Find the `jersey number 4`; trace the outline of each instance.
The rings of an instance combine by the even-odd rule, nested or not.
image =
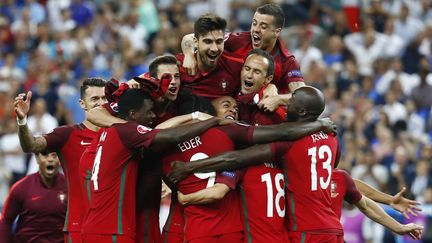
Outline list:
[[[266,183],[267,191],[267,217],[273,217],[273,210],[274,206],[275,206],[278,216],[283,218],[285,215],[285,206],[282,210],[279,203],[281,199],[285,202],[285,193],[283,185],[284,185],[284,177],[282,173],[278,173],[275,175],[274,182],[277,192],[275,197],[274,198],[273,183],[272,178],[270,173],[266,173],[261,176],[261,181]]]
[[[332,159],[332,152],[329,146],[323,145],[318,148],[316,146],[308,149],[308,154],[311,159],[311,191],[317,191],[318,183],[318,175],[319,177],[319,182],[320,186],[323,190],[327,189],[330,183],[331,179],[332,167],[331,163]],[[317,172],[317,163],[322,164],[323,170],[327,170],[327,177],[325,180],[324,176],[319,176]]]

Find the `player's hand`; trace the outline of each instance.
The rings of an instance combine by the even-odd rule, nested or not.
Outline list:
[[[417,206],[421,204],[420,203],[416,201],[407,199],[408,198],[403,197],[403,194],[406,190],[405,186],[404,188],[403,186],[402,190],[395,195],[394,194],[393,199],[390,204],[391,207],[404,215],[405,218],[409,219],[409,214],[415,216],[419,215],[416,213],[423,210]]]
[[[129,87],[129,88],[133,88],[138,89],[140,88],[140,84],[136,81],[133,79],[130,80],[126,82]]]
[[[14,110],[16,114],[19,119],[24,119],[27,115],[29,111],[30,107],[30,103],[32,95],[32,92],[30,91],[26,93],[28,94],[20,93],[16,98],[15,96],[14,106]]]
[[[424,227],[413,223],[408,223],[410,224],[402,225],[401,229],[396,232],[397,234],[402,235],[408,235],[412,238],[416,240],[420,240]]]
[[[185,53],[183,63],[182,65],[188,75],[193,76],[196,74],[197,66],[197,62],[194,55],[186,54]]]
[[[178,201],[182,206],[186,206],[187,205],[186,196],[184,194],[179,191],[177,191],[177,197]]]
[[[318,119],[318,121],[320,121],[322,126],[321,126],[324,132],[329,133],[333,133],[337,134],[337,127],[335,123],[328,118],[324,118],[322,119]]]
[[[194,112],[197,120],[202,121],[207,120],[211,118],[213,118],[213,116],[203,112],[197,111],[195,112]]]
[[[180,161],[174,161],[170,163],[172,168],[171,171],[167,176],[168,179],[174,184],[176,184],[182,180],[190,174],[190,173],[187,168],[185,163]]]
[[[280,96],[268,96],[264,98],[258,103],[259,108],[265,111],[272,112],[273,112],[281,105],[281,101],[279,97]]]

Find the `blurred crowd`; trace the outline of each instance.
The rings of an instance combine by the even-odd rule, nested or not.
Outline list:
[[[327,105],[325,114],[338,124],[343,153],[340,167],[349,171],[354,178],[361,179],[386,193],[395,194],[403,187],[407,188],[407,196],[428,204],[432,204],[432,182],[430,178],[432,158],[432,76],[430,72],[432,65],[432,2],[428,0],[328,0],[315,1],[299,0],[278,0],[274,1],[252,0],[127,0],[123,1],[105,0],[2,0],[0,7],[0,208],[7,195],[9,185],[28,173],[28,158],[20,148],[13,108],[13,98],[17,93],[33,90],[33,101],[31,115],[28,119],[28,123],[34,134],[46,133],[59,125],[76,123],[83,120],[84,115],[79,106],[79,84],[87,77],[98,76],[108,79],[114,77],[124,81],[147,71],[149,62],[155,57],[163,54],[180,52],[180,42],[183,35],[193,32],[193,21],[205,12],[214,12],[228,20],[228,31],[248,31],[256,7],[264,3],[273,2],[280,3],[286,14],[286,25],[281,38],[283,42],[299,61],[306,83],[319,88],[325,93]],[[432,214],[426,207],[425,214]]]

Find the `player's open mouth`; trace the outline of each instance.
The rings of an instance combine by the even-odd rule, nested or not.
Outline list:
[[[207,56],[210,61],[216,61],[219,55],[219,53],[214,53],[216,54],[208,54]]]
[[[245,79],[244,84],[246,87],[252,87],[254,84],[254,82],[246,80]]]
[[[47,174],[51,175],[54,174],[55,170],[55,167],[52,165],[48,165],[47,164],[46,169]]]
[[[228,115],[224,117],[227,119],[235,120],[235,117],[232,115]]]
[[[168,90],[168,91],[171,95],[175,95],[177,92],[177,88],[175,87],[170,87]]]
[[[252,40],[254,45],[255,44],[256,45],[260,43],[261,39],[258,35],[252,35]]]

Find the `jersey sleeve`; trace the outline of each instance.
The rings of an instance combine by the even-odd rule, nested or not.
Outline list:
[[[216,176],[215,183],[221,183],[226,185],[233,190],[236,186],[238,180],[238,176],[236,172],[232,171],[225,171],[218,173]]]
[[[253,132],[255,127],[245,124],[239,123],[235,123],[235,124],[217,127],[217,129],[219,129],[228,135],[229,138],[235,143],[237,148],[242,147],[242,145],[246,145],[253,144]]]
[[[341,171],[342,173],[345,181],[346,187],[346,194],[344,198],[344,200],[351,204],[355,204],[355,203],[359,202],[362,197],[362,195],[358,190],[351,176],[346,172],[342,170]]]
[[[68,140],[69,137],[73,130],[73,127],[69,126],[63,126],[55,128],[51,133],[50,133],[43,135],[47,142],[47,151],[50,152],[56,152],[61,150],[61,149]]]
[[[289,56],[285,64],[287,68],[287,69],[283,76],[282,75],[282,80],[285,80],[288,84],[292,82],[304,82],[304,79],[300,69],[300,65],[294,56]]]
[[[20,182],[17,182],[11,189],[8,197],[3,208],[2,213],[0,216],[0,243],[7,243],[12,242],[12,226],[15,219],[19,214],[22,210],[22,201],[20,198],[20,191],[18,186]]]
[[[128,148],[132,150],[143,148],[148,149],[153,141],[155,137],[160,131],[159,129],[152,129],[148,127],[138,124],[134,122],[129,122],[124,124],[116,124],[116,128],[121,139],[123,144]]]

